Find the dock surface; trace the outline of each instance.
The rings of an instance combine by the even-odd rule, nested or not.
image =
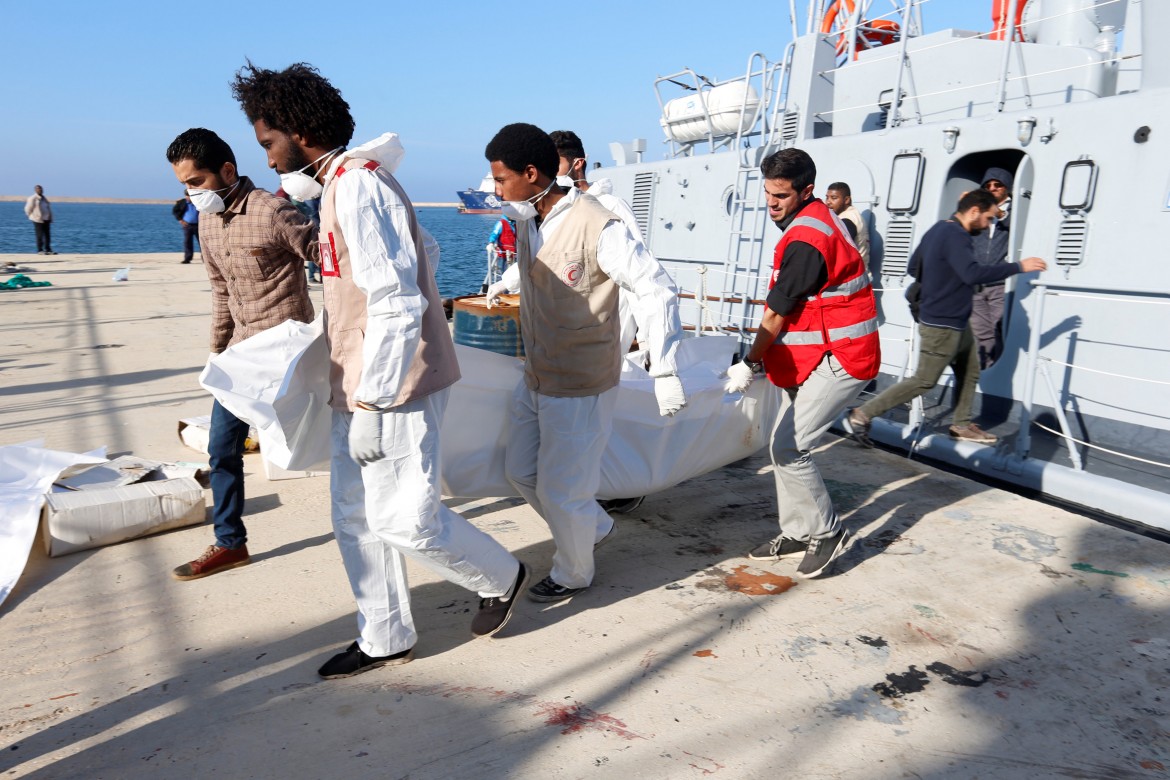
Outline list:
[[[473,639],[468,628],[477,597],[410,563],[413,609],[420,637],[414,662],[342,680],[321,681],[315,669],[356,637],[354,603],[330,528],[327,477],[266,481],[258,455],[246,456],[250,565],[192,582],[175,582],[168,573],[213,541],[207,524],[49,560],[37,542],[21,581],[0,612],[0,777],[5,778],[565,778],[1170,778],[1170,546],[1076,514],[830,436],[815,455],[855,542],[828,578],[797,580],[797,560],[751,562],[745,552],[775,533],[775,489],[767,456],[755,456],[648,498],[600,552],[594,586],[560,606],[524,602],[497,638]],[[202,268],[167,255],[3,255],[54,286],[0,292],[0,445],[42,438],[48,447],[81,452],[97,447],[162,460],[199,460],[175,435],[178,419],[210,413],[211,399],[195,381],[207,357],[210,289]],[[544,576],[553,548],[545,523],[518,498],[447,501]],[[110,280],[130,264],[129,282]]]

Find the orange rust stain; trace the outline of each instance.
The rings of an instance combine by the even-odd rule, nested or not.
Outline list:
[[[746,564],[736,567],[730,575],[726,576],[724,580],[726,587],[730,590],[753,596],[772,595],[780,595],[798,584],[791,578],[777,575],[767,572],[756,574],[748,573]]]
[[[714,654],[712,650],[708,649],[702,649],[704,650],[699,650],[693,653],[693,656],[706,658],[707,657],[713,658],[717,658],[718,656]]]
[[[1141,762],[1140,761],[1140,766],[1145,769],[1149,769],[1164,770],[1165,766],[1161,762],[1154,760],[1146,760]]]

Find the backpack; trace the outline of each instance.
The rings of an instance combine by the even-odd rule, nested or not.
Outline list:
[[[187,208],[187,200],[184,198],[176,201],[172,207],[172,215],[177,220],[182,220]]]
[[[922,295],[922,286],[921,281],[923,273],[924,263],[924,258],[921,258],[917,266],[918,273],[914,276],[914,280],[910,285],[905,288],[905,297],[907,301],[910,314],[914,322],[919,322],[919,313]]]

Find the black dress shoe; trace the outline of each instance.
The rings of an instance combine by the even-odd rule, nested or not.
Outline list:
[[[355,640],[345,651],[334,656],[318,670],[318,674],[325,679],[335,679],[349,677],[384,666],[405,664],[413,659],[413,647],[392,655],[380,657],[371,657],[363,652]]]

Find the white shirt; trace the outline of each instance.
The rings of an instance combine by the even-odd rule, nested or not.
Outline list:
[[[676,374],[675,352],[682,333],[678,310],[677,289],[669,275],[623,221],[613,221],[606,225],[599,236],[597,248],[598,265],[621,289],[629,291],[634,297],[632,303],[636,319],[645,333],[651,365],[650,374],[656,377]],[[554,235],[571,205],[585,194],[573,187],[553,208],[537,228],[535,220],[517,221],[516,230],[529,230],[529,245],[533,253],[538,252],[545,240]],[[510,289],[518,289],[520,280],[518,264],[514,264],[504,278]]]

